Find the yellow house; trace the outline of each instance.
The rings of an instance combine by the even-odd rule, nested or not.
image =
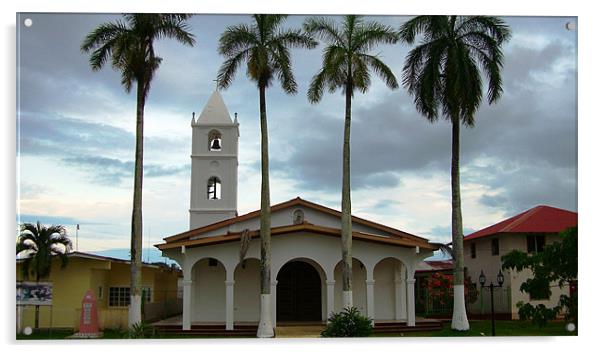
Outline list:
[[[52,306],[40,305],[39,328],[78,329],[82,300],[87,290],[91,288],[96,296],[100,328],[126,328],[128,321],[129,289],[130,283],[130,261],[79,252],[70,252],[68,256],[68,265],[62,269],[59,257],[53,259],[50,277],[41,281],[52,283]],[[142,272],[143,302],[143,319],[148,322],[182,313],[182,302],[178,293],[178,279],[181,273],[179,269],[143,263]],[[17,327],[34,327],[35,305],[17,306]],[[17,259],[17,281],[32,281],[23,277],[21,266],[22,260]]]

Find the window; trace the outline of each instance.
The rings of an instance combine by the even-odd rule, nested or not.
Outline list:
[[[491,250],[492,256],[496,256],[499,255],[499,239],[497,238],[493,239],[492,238],[491,246]]]
[[[527,252],[530,253],[538,253],[542,252],[545,245],[545,236],[541,235],[530,235],[528,236],[527,237]]]
[[[103,288],[104,287],[100,286],[98,288],[98,299],[102,299],[103,297]]]
[[[125,307],[129,306],[130,302],[130,287],[109,287],[109,306],[120,307]],[[142,300],[146,303],[151,303],[151,291],[149,287],[142,287]]]
[[[529,293],[529,300],[549,300],[551,292],[549,286],[545,289],[544,288],[545,293]]]
[[[471,258],[476,258],[476,245],[475,243],[471,243],[470,248]]]
[[[304,221],[304,215],[303,211],[298,209],[293,212],[293,224],[298,225],[298,224],[302,224]]]
[[[218,262],[217,261],[216,259],[212,258],[210,258],[208,262],[210,267],[216,267]]]
[[[208,181],[207,186],[207,199],[212,200],[216,200],[221,199],[221,182],[219,178],[215,177],[211,177]]]
[[[109,306],[115,306],[124,307],[130,304],[130,287],[109,287]]]
[[[209,147],[208,145],[210,151],[221,151],[222,147],[222,143],[221,134],[216,130],[212,130],[209,134],[209,140],[208,138],[209,143]]]

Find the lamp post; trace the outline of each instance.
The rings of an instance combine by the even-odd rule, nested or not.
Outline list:
[[[491,308],[491,320],[492,332],[492,336],[495,336],[495,329],[494,306],[494,302],[493,293],[494,287],[502,287],[504,281],[504,277],[500,269],[498,273],[497,278],[498,285],[494,285],[492,280],[488,286],[485,286],[486,278],[482,269],[479,278],[479,282],[482,289],[489,287],[490,292]]]

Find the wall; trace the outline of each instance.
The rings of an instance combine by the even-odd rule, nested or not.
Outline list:
[[[471,276],[472,281],[478,283],[480,272],[482,269],[487,279],[486,285],[492,281],[497,284],[496,276],[501,268],[501,257],[513,250],[527,251],[527,241],[526,234],[502,234],[472,240],[464,242],[464,263],[467,268],[468,275]],[[549,307],[557,305],[560,294],[569,294],[568,286],[562,289],[555,287],[552,288],[552,294],[549,300],[536,300],[530,301],[529,295],[520,291],[520,286],[527,279],[532,277],[532,273],[527,270],[519,272],[509,271],[502,271],[505,277],[504,290],[494,294],[498,296],[503,295],[510,298],[499,298],[499,302],[507,301],[514,320],[518,318],[518,310],[516,305],[519,301],[528,302],[534,305],[543,304]],[[500,250],[498,256],[493,256],[491,252],[491,240],[498,237]],[[559,240],[558,234],[547,234],[545,244],[547,245]],[[470,246],[471,242],[476,244],[477,255],[475,259],[470,258]],[[486,292],[487,298],[484,298],[483,304],[487,309],[490,301],[488,292]]]
[[[257,260],[250,261],[246,270],[238,268],[240,242],[230,242],[208,246],[187,248],[184,254],[171,251],[163,253],[179,261],[184,273],[184,279],[190,271],[193,282],[191,303],[192,311],[191,321],[225,322],[225,280],[234,280],[234,321],[257,321],[259,313],[259,270]],[[416,254],[415,248],[407,248],[357,240],[353,244],[354,267],[353,290],[354,304],[365,314],[367,313],[366,296],[366,279],[375,276],[375,319],[391,319],[395,312],[393,275],[396,265],[402,260],[413,272],[413,267],[425,257],[431,256],[432,252]],[[341,249],[340,238],[312,233],[296,233],[276,236],[272,238],[272,281],[276,280],[279,269],[288,262],[294,260],[308,261],[319,267],[318,271],[327,280],[335,280],[335,310],[340,310],[342,296],[340,263]],[[259,239],[251,239],[246,258],[259,259]],[[323,317],[326,318],[326,285],[322,285],[322,299]],[[216,258],[219,262],[219,267],[208,268],[208,258]],[[241,277],[240,273],[247,273],[249,277]],[[391,258],[380,263],[380,260]]]
[[[101,261],[71,257],[66,268],[61,268],[58,258],[53,259],[52,264],[50,278],[42,281],[53,283],[53,306],[40,306],[40,316],[39,327],[70,328],[75,327],[79,322],[79,317],[75,310],[81,307],[81,302],[86,292],[90,287],[90,274],[92,269],[105,267],[106,265]],[[31,326],[33,329],[34,325],[35,306],[25,306],[22,312],[22,327]],[[21,273],[21,264],[17,263],[17,281],[24,279]]]
[[[92,289],[97,299],[100,328],[127,328],[127,307],[108,307],[109,286],[124,286],[129,287],[130,279],[130,264],[70,256],[67,268],[61,269],[58,259],[53,259],[50,279],[45,281],[53,283],[53,307],[40,307],[40,327],[67,328],[78,329],[81,309],[81,302],[87,290]],[[165,299],[172,300],[177,296],[177,280],[179,272],[151,267],[143,267],[142,274],[142,282],[144,286],[155,289],[150,299],[154,302],[160,302]],[[22,307],[22,327],[34,327],[35,306]],[[21,264],[17,263],[17,280],[22,280],[21,269]],[[99,287],[103,288],[103,295],[99,298]]]
[[[239,264],[236,268],[234,276],[235,283],[234,286],[234,322],[255,322],[259,321],[260,309],[260,265],[258,259],[247,258],[245,262],[245,269]]]

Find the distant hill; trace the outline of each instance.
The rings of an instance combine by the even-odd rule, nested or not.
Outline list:
[[[175,262],[168,258],[161,256],[161,251],[155,248],[142,248],[142,261],[146,263],[160,262],[170,265]],[[112,249],[100,251],[86,251],[89,253],[98,255],[103,256],[111,257],[126,260],[130,260],[130,248],[118,248],[116,249]]]

